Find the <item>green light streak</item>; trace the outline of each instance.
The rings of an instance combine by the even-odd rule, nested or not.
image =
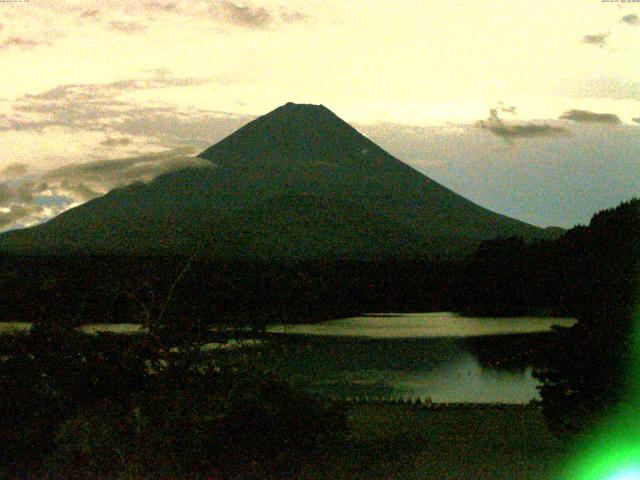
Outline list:
[[[610,480],[640,480],[640,469],[634,468],[635,469],[626,470],[619,473],[610,478]]]
[[[640,314],[640,302],[635,308],[633,338],[633,360],[627,371],[627,388],[630,393],[628,401],[622,406],[610,418],[603,421],[597,430],[580,444],[577,449],[579,453],[564,469],[558,478],[564,480],[640,480],[640,381]]]

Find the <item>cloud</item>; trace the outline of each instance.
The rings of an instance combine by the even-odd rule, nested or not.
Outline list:
[[[124,33],[129,34],[137,33],[145,31],[147,27],[137,22],[112,21],[109,24],[110,29],[120,32]]]
[[[521,125],[511,125],[493,126],[489,128],[493,133],[504,138],[515,138],[542,137],[551,136],[565,133],[564,129],[546,124],[525,124]]]
[[[600,46],[601,48],[605,46],[610,32],[606,32],[606,33],[586,35],[582,38],[582,43]]]
[[[120,5],[116,3],[108,6],[105,1],[105,8],[101,9],[86,9],[81,11],[79,16],[82,21],[87,21],[100,22],[104,28],[114,31],[129,34],[137,33],[146,31],[148,27],[136,20],[143,20],[147,22],[155,20],[158,14],[176,13],[180,10],[177,2],[164,2],[152,0],[140,3],[138,2]],[[118,19],[117,15],[126,17],[129,20],[122,20]]]
[[[0,170],[0,177],[17,177],[26,174],[29,169],[29,165],[22,163],[14,163],[5,167],[4,169]]]
[[[558,90],[558,94],[567,97],[592,97],[596,98],[633,100],[640,101],[640,82],[634,78],[630,77],[624,78],[618,78],[601,71],[598,76],[591,78],[574,78],[572,81],[564,83]]]
[[[62,85],[37,94],[26,94],[11,103],[12,115],[0,116],[0,132],[45,131],[49,128],[65,128],[76,132],[80,135],[92,132],[106,133],[96,140],[94,134],[92,142],[108,141],[103,147],[114,147],[113,141],[123,137],[131,138],[131,144],[142,145],[165,148],[188,144],[204,149],[244,125],[255,117],[226,112],[164,105],[156,106],[141,106],[130,101],[120,100],[122,92],[169,88],[178,88],[208,84],[215,80],[186,77],[175,77],[165,70],[155,70],[150,78],[132,79],[100,84],[72,84]]]
[[[84,19],[95,19],[99,17],[100,15],[100,11],[95,9],[88,9],[90,10],[85,10],[81,12],[80,17]]]
[[[153,0],[155,1],[148,1],[143,3],[143,5],[146,9],[151,10],[168,12],[175,11],[178,7],[177,3],[173,2],[162,2]]]
[[[13,181],[0,183],[0,208],[7,208],[7,204],[18,202],[28,202],[33,200],[34,196],[48,189],[46,182],[29,179],[22,181]]]
[[[22,202],[29,202],[33,200],[35,195],[39,194],[44,191],[49,189],[49,186],[46,182],[30,180],[25,181],[20,183],[15,189],[15,195],[16,199]]]
[[[0,230],[11,228],[12,224],[26,225],[34,222],[38,216],[44,212],[44,207],[36,201],[34,201],[37,195],[48,189],[47,183],[30,180],[23,181],[25,182],[0,183]]]
[[[516,115],[517,106],[507,106],[503,103],[505,102],[499,101],[497,109],[500,111]]]
[[[636,14],[629,14],[622,17],[621,21],[630,25],[636,26],[640,25],[640,17]]]
[[[108,148],[113,148],[121,146],[125,146],[131,144],[132,140],[128,137],[114,138],[109,137],[100,143],[101,146]]]
[[[0,208],[0,229],[3,229],[24,220],[28,217],[32,216],[43,211],[44,207],[37,205],[32,205],[12,204],[7,207]]]
[[[163,173],[191,166],[211,166],[211,163],[191,156],[232,133],[255,117],[224,112],[167,105],[149,107],[122,100],[118,96],[123,92],[160,88],[176,88],[209,83],[207,79],[174,77],[166,70],[157,70],[148,78],[136,78],[101,84],[67,84],[36,94],[25,95],[11,102],[11,114],[4,116],[0,115],[0,131],[7,135],[24,132],[39,131],[45,136],[60,129],[76,134],[82,156],[66,157],[68,162],[94,160],[83,164],[74,164],[54,170],[41,170],[46,166],[48,151],[39,151],[38,170],[25,170],[31,162],[27,159],[21,160],[23,166],[3,164],[0,178],[6,181],[0,185],[0,211],[5,219],[0,230],[19,228],[42,222],[74,206],[103,194],[115,188],[139,181],[148,181]],[[110,159],[121,150],[117,147],[134,148],[145,150],[172,149],[159,153],[139,154],[123,159]],[[176,145],[192,145],[195,150],[175,149]],[[39,204],[42,208],[31,208]]]
[[[11,201],[14,197],[15,196],[14,191],[11,187],[5,183],[0,183],[0,204]]]
[[[281,18],[284,23],[295,23],[302,22],[308,19],[308,15],[298,11],[281,11]]]
[[[15,115],[3,117],[0,123],[0,131],[23,130],[40,130],[47,127],[56,126],[74,127],[84,130],[99,130],[112,129],[136,117],[143,121],[151,121],[155,118],[178,113],[176,109],[168,106],[158,107],[141,107],[129,102],[118,100],[118,96],[123,92],[195,86],[207,84],[212,80],[189,77],[173,77],[165,71],[156,71],[151,78],[137,78],[99,84],[70,84],[62,85],[38,94],[27,94],[14,101],[12,107]],[[155,134],[147,129],[144,134]]]
[[[231,1],[225,0],[218,2],[217,7],[214,4],[214,12],[219,12],[225,20],[236,25],[252,29],[261,29],[269,27],[273,21],[273,17],[269,11],[262,7],[253,7],[246,5],[239,5]]]
[[[545,137],[560,135],[568,133],[564,128],[547,124],[532,123],[510,124],[505,123],[498,115],[498,108],[492,108],[488,119],[477,122],[475,126],[489,131],[507,141],[520,138]]]
[[[174,77],[168,74],[166,70],[159,69],[154,71],[154,76],[150,78],[136,78],[117,81],[108,83],[90,84],[68,84],[59,86],[39,94],[31,95],[25,95],[22,100],[74,101],[103,98],[112,96],[124,91],[129,91],[155,89],[178,87],[196,86],[211,83],[211,80],[195,77]]]
[[[5,40],[0,43],[0,50],[5,50],[14,47],[20,49],[29,49],[34,48],[40,45],[48,45],[50,42],[39,41],[16,36],[11,36]]]
[[[163,152],[112,160],[101,160],[66,166],[49,171],[40,178],[50,186],[58,185],[78,200],[87,201],[85,192],[94,192],[105,193],[110,190],[140,181],[149,181],[159,175],[171,171],[188,167],[212,167],[211,162],[193,156],[196,151],[189,147],[182,147]]]
[[[621,124],[621,120],[617,115],[609,113],[599,113],[583,110],[571,110],[562,114],[559,118],[563,120],[569,120],[578,122],[589,123]]]
[[[137,182],[147,182],[162,174],[190,167],[203,168],[215,168],[210,161],[192,156],[198,151],[189,147],[182,147],[166,151],[112,160],[99,160],[57,168],[44,173],[33,179],[0,183],[0,230],[6,230],[40,222],[62,212],[71,207],[106,193],[111,190]]]

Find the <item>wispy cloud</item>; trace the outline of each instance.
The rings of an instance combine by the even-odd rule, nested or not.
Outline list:
[[[306,21],[309,17],[309,16],[299,11],[289,11],[283,10],[281,13],[281,18],[284,23],[296,23]]]
[[[10,204],[9,206],[0,209],[0,229],[9,229],[12,225],[23,221],[29,217],[34,216],[44,211],[44,207],[39,205]]]
[[[212,6],[215,15],[221,15],[224,19],[230,23],[247,28],[254,29],[263,29],[269,27],[273,21],[273,16],[268,10],[262,7],[254,7],[246,5],[240,5],[228,0],[223,0]]]
[[[228,0],[221,0],[211,5],[211,11],[215,17],[223,21],[237,26],[256,30],[269,28],[278,23],[283,24],[289,24],[302,22],[308,20],[309,16],[301,11],[282,8],[280,10],[270,9],[245,3],[238,3]]]
[[[594,45],[598,46],[602,48],[606,45],[609,34],[609,31],[604,33],[596,34],[589,34],[582,37],[582,43],[587,44]]]
[[[95,100],[101,97],[110,97],[125,91],[143,90],[204,85],[211,83],[211,80],[202,78],[192,77],[175,77],[168,75],[165,71],[157,70],[154,77],[148,78],[136,78],[117,81],[107,83],[89,84],[72,84],[62,85],[39,94],[29,95],[25,95],[22,100],[72,101],[85,100],[91,99]]]
[[[40,45],[48,45],[50,42],[35,40],[31,39],[17,36],[12,36],[0,42],[0,50],[6,50],[11,48],[24,49],[29,49],[34,48]]]
[[[0,183],[0,209],[6,209],[15,204],[23,204],[32,201],[34,196],[48,189],[48,184],[42,181],[36,182],[31,179],[26,179],[22,181],[5,181],[4,183]]]
[[[177,169],[192,166],[210,165],[192,155],[232,133],[253,118],[249,116],[169,105],[151,106],[140,105],[120,98],[121,93],[149,89],[178,88],[209,83],[206,79],[174,77],[166,70],[155,70],[150,78],[136,78],[100,84],[74,84],[62,85],[40,93],[24,95],[11,103],[7,115],[0,115],[0,133],[9,138],[35,131],[46,138],[58,131],[74,132],[79,142],[73,148],[75,156],[66,158],[70,165],[54,170],[46,170],[48,151],[37,152],[43,157],[30,167],[29,157],[20,160],[21,164],[1,164],[0,182],[4,181],[0,194],[0,230],[20,228],[44,221],[74,206],[121,186],[140,181],[148,181],[160,174]],[[159,149],[169,149],[162,153],[136,153]],[[194,151],[182,147],[175,149],[181,145],[193,145]],[[127,151],[128,158],[113,159]],[[80,164],[76,162],[92,158],[91,162]],[[60,164],[52,157],[51,163]]]
[[[80,17],[83,19],[96,19],[100,17],[100,11],[95,9],[87,9],[89,10],[85,10],[80,13]]]
[[[505,102],[500,101],[497,108],[499,111],[516,115],[517,106],[508,106],[503,103]]]
[[[147,28],[146,26],[141,24],[142,23],[127,21],[113,21],[109,23],[110,29],[119,32],[129,34],[144,32]]]
[[[193,156],[198,151],[189,147],[174,148],[168,151],[112,160],[101,160],[66,166],[50,171],[41,177],[48,185],[59,185],[75,196],[79,196],[78,200],[87,200],[83,197],[84,192],[91,191],[105,193],[110,190],[139,181],[148,181],[163,173],[189,167],[212,167],[212,162]]]
[[[45,172],[37,177],[0,183],[0,231],[28,225],[45,220],[73,206],[87,201],[114,189],[137,182],[147,182],[162,174],[186,168],[214,168],[210,161],[193,156],[198,150],[186,147],[166,151],[113,160],[101,160],[66,166]]]
[[[514,124],[515,123],[506,123],[499,117],[498,112],[499,108],[492,108],[488,119],[477,122],[475,126],[489,131],[506,141],[510,141],[514,139],[538,137],[546,137],[559,135],[567,133],[566,129],[558,126],[551,125],[544,123],[535,123],[531,122]]]
[[[584,110],[569,110],[561,115],[559,118],[563,120],[569,120],[578,122],[589,123],[621,124],[621,120],[617,115],[609,113],[600,113]]]
[[[100,143],[101,146],[107,148],[113,148],[121,146],[126,146],[132,144],[132,139],[128,137],[114,138],[109,137]]]
[[[0,125],[0,131],[21,130],[40,130],[47,127],[58,125],[83,129],[104,130],[113,123],[121,124],[130,118],[137,117],[142,121],[153,115],[158,116],[176,114],[175,107],[140,107],[130,102],[117,99],[123,92],[204,85],[210,83],[208,79],[188,77],[173,77],[165,71],[156,71],[151,78],[137,78],[97,84],[70,84],[62,85],[38,94],[26,94],[13,102],[12,109],[16,114],[11,117],[7,116]]]
[[[0,170],[0,177],[18,177],[23,175],[27,173],[29,169],[29,165],[22,163],[14,163],[7,165],[4,169]]]
[[[511,138],[547,137],[566,133],[565,129],[546,124],[539,124],[529,123],[531,124],[491,126],[492,127],[487,128],[495,134],[506,139]]]
[[[151,10],[159,11],[170,12],[174,11],[178,9],[178,4],[175,2],[162,2],[153,0],[151,1],[147,1],[142,4],[146,9]]]
[[[637,26],[640,25],[640,17],[636,14],[628,14],[624,16],[621,19],[622,22],[633,26]]]
[[[149,28],[140,21],[150,22],[157,18],[157,14],[182,13],[177,2],[146,1],[146,2],[131,4],[123,3],[121,4],[113,3],[104,8],[100,9],[90,8],[79,11],[79,18],[84,22],[89,21],[100,22],[104,28],[111,30],[129,34],[143,32]],[[73,14],[78,15],[77,11]],[[124,15],[125,19],[121,19]]]

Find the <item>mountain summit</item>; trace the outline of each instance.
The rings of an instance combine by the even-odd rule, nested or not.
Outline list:
[[[324,106],[316,105],[288,103],[250,123],[233,134],[203,152],[199,156],[210,160],[219,165],[259,165],[291,163],[308,163],[325,161],[342,165],[360,165],[368,159],[367,154],[385,155],[383,151]]]
[[[306,259],[439,258],[470,253],[483,239],[516,235],[532,238],[544,235],[543,230],[485,209],[463,198],[393,157],[323,106],[288,103],[253,121],[198,155],[212,162],[212,168],[193,168],[165,174],[146,184],[137,184],[116,190],[68,211],[42,225],[0,235],[0,249],[28,253],[107,253],[126,254],[187,253],[197,250],[214,258],[272,261],[292,261]]]

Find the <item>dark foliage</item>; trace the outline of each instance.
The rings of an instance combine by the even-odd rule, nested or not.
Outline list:
[[[595,215],[588,227],[571,230],[563,239],[574,252],[578,272],[581,300],[577,310],[578,324],[570,329],[559,329],[554,347],[549,352],[551,367],[538,373],[543,383],[541,390],[545,412],[556,432],[570,434],[587,430],[613,408],[631,400],[630,396],[637,393],[633,356],[637,349],[634,326],[634,309],[638,306],[640,273],[640,200],[635,200]]]
[[[189,478],[193,475],[218,478],[248,478],[266,472],[277,478],[290,471],[303,453],[318,447],[327,438],[336,440],[347,425],[343,414],[298,392],[283,382],[256,369],[251,363],[218,361],[217,357],[199,352],[198,335],[169,339],[152,333],[143,335],[86,334],[74,328],[73,323],[60,319],[56,322],[36,323],[29,334],[1,335],[0,366],[0,477],[23,478],[27,466],[40,465],[37,478],[120,478],[127,475],[137,478]],[[175,351],[169,345],[198,345]]]
[[[216,373],[210,371],[191,375],[190,385],[179,388],[158,388],[138,393],[123,403],[106,399],[69,417],[57,431],[54,451],[47,461],[48,472],[66,479],[74,471],[79,478],[104,478],[133,472],[140,478],[179,478],[212,475],[216,478],[255,478],[260,475],[267,475],[271,478],[286,478],[304,454],[324,445],[328,437],[335,442],[346,427],[343,414],[301,394],[276,378],[244,372],[242,376]]]
[[[588,226],[579,226],[570,230],[557,240],[526,244],[517,238],[485,242],[473,258],[468,268],[467,311],[479,314],[506,314],[543,313],[566,314],[577,317],[578,325],[568,329],[557,329],[546,352],[546,368],[540,368],[537,375],[542,381],[541,393],[545,412],[554,431],[559,434],[571,434],[587,430],[608,411],[627,399],[630,389],[633,342],[633,313],[638,299],[640,274],[640,200],[632,200],[612,209],[596,213]]]
[[[553,338],[546,332],[534,334],[532,333],[476,337],[472,337],[467,340],[468,347],[483,368],[511,371],[523,373],[528,367],[533,366],[543,368],[548,365],[548,351],[554,344]]]
[[[461,287],[465,312],[477,315],[492,315],[550,314],[575,316],[578,320],[577,325],[569,329],[559,328],[547,344],[537,375],[542,381],[541,393],[545,412],[554,431],[559,434],[571,434],[589,429],[608,411],[627,398],[633,378],[627,366],[632,365],[632,332],[634,308],[639,297],[640,268],[640,200],[635,199],[594,215],[588,226],[578,226],[568,231],[556,240],[547,240],[528,244],[518,237],[484,242],[468,264]],[[490,356],[496,356],[493,348]]]
[[[474,315],[509,315],[536,314],[568,315],[577,317],[586,322],[593,322],[598,317],[612,313],[630,315],[619,310],[632,308],[635,297],[635,283],[638,277],[638,212],[640,200],[632,200],[612,209],[595,214],[588,226],[578,226],[566,232],[558,239],[527,243],[521,238],[514,237],[483,242],[467,264],[460,285],[460,304],[465,312]]]
[[[21,334],[0,336],[0,419],[0,457],[3,462],[24,456],[36,458],[52,449],[54,435],[61,424],[69,415],[90,405],[100,398],[110,398],[117,402],[139,388],[145,388],[146,374],[145,359],[151,357],[146,344],[138,338],[104,334],[93,336],[84,334],[61,322],[36,323],[29,334]]]
[[[577,266],[579,261],[576,251],[568,247],[565,239],[572,234],[568,233],[559,240],[546,240],[534,243],[526,243],[522,238],[514,237],[483,242],[467,264],[461,287],[461,306],[465,313],[482,316],[544,315],[574,315],[581,299],[581,293],[578,288],[580,277]]]
[[[203,319],[216,323],[259,326],[275,319],[279,322],[302,322],[324,320],[371,310],[412,311],[447,310],[458,300],[454,289],[460,269],[459,264],[396,261],[374,262],[326,262],[322,261],[291,263],[223,263],[195,258],[189,271],[177,286],[165,316],[182,331],[189,325],[194,326]],[[0,277],[0,321],[32,321],[42,318],[56,319],[55,312],[62,310],[68,315],[74,314],[85,323],[112,323],[129,322],[143,314],[141,303],[152,309],[159,309],[172,283],[187,261],[185,257],[120,257],[114,256],[58,257],[0,255],[0,268],[4,274]]]

